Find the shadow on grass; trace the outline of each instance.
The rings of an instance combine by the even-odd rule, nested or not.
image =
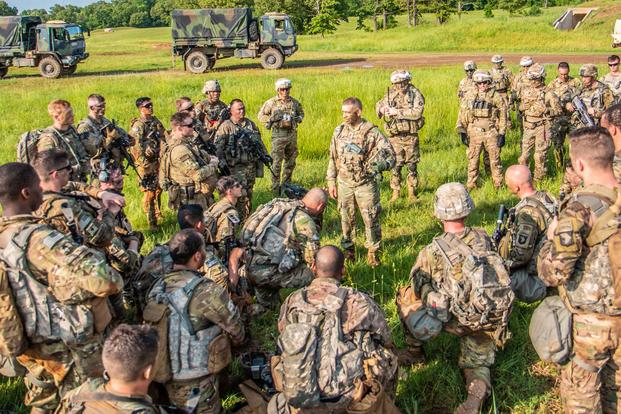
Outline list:
[[[58,79],[75,78],[79,78],[97,76],[112,76],[128,74],[138,74],[149,73],[164,72],[172,69],[163,67],[161,68],[137,69],[129,69],[106,71],[89,70],[85,71],[79,71],[71,75],[66,76],[62,76]],[[9,72],[9,75],[2,79],[15,79],[32,78],[41,77],[40,73],[17,73]]]
[[[299,60],[285,61],[282,69],[301,68],[316,68],[338,66],[356,63],[364,62],[367,60],[363,58],[334,58],[330,59],[303,59]],[[214,72],[235,70],[238,69],[252,69],[261,68],[258,59],[246,63],[234,64],[215,68]]]

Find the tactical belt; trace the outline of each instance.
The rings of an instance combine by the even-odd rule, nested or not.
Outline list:
[[[504,89],[496,89],[496,92],[501,93],[507,93],[508,88],[507,90],[507,88],[502,88]]]

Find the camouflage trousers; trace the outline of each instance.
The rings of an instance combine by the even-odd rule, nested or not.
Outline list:
[[[574,128],[570,121],[569,117],[565,116],[558,116],[553,119],[550,126],[550,134],[553,147],[555,163],[558,172],[564,168],[565,158],[565,150],[564,146],[565,138]]]
[[[472,125],[468,129],[469,145],[467,153],[468,159],[468,175],[467,188],[471,189],[476,187],[479,176],[479,165],[481,152],[485,149],[489,155],[490,159],[490,164],[492,179],[495,187],[499,188],[502,184],[502,168],[500,160],[500,150],[498,146],[498,132],[494,129],[486,131]]]
[[[507,128],[508,128],[512,125],[511,114],[511,107],[509,104],[510,101],[508,92],[506,91],[504,92],[497,92],[498,95],[503,99],[504,103],[505,109],[503,112],[506,122]]]
[[[181,381],[171,381],[165,384],[170,402],[176,407],[189,413],[200,414],[218,414],[222,412],[221,402],[219,392],[219,381],[217,375],[210,375],[200,378]]]
[[[417,134],[409,134],[407,135],[398,135],[390,137],[389,140],[396,154],[396,161],[395,166],[392,170],[392,174],[390,184],[391,189],[395,190],[399,190],[401,186],[401,171],[403,166],[407,166],[407,185],[413,194],[418,186],[417,165],[420,160],[419,138]]]
[[[193,186],[189,187],[176,187],[180,190],[171,191],[169,188],[169,199],[168,204],[170,209],[177,211],[181,205],[188,204],[198,204],[204,209],[206,209],[214,203],[213,193],[208,193],[196,192]],[[191,192],[187,190],[191,188]]]
[[[533,123],[526,121],[524,123],[524,130],[521,145],[521,154],[517,163],[528,166],[531,153],[534,147],[534,178],[537,182],[547,176],[547,168],[546,164],[548,151],[551,143],[550,136],[550,128],[548,123],[544,121]]]
[[[288,404],[286,399],[283,393],[276,393],[271,399],[268,405],[267,414],[346,414],[351,398],[345,399],[345,403],[326,403],[310,408],[295,408]]]
[[[621,395],[621,372],[619,368],[621,364],[621,347],[619,341],[621,337],[621,317],[615,317],[596,314],[573,314],[573,349],[575,356],[564,368],[561,375],[561,384],[560,389],[561,399],[566,413],[620,413],[619,399]]]
[[[243,222],[249,216],[252,209],[252,205],[253,187],[254,187],[257,175],[257,168],[255,163],[250,164],[244,164],[231,168],[231,176],[235,177],[239,181],[242,186],[242,196],[237,200],[236,208],[240,215],[240,221]]]
[[[290,183],[298,154],[297,137],[297,130],[272,130],[271,155],[273,159],[273,168],[274,174],[272,177],[272,191],[278,192],[281,184]],[[282,176],[281,174],[282,167]]]
[[[377,182],[373,180],[357,185],[351,185],[339,180],[337,187],[338,210],[340,211],[342,234],[341,245],[343,249],[350,250],[354,248],[353,235],[355,227],[355,218],[356,204],[358,207],[365,226],[365,247],[370,251],[378,251],[380,247],[381,237],[381,230],[380,217],[381,211],[379,187]]]
[[[143,210],[147,216],[147,221],[149,225],[157,225],[157,221],[161,216],[160,208],[161,202],[161,196],[162,190],[157,184],[157,175],[141,175],[143,179],[143,182],[139,184],[140,191],[144,193],[142,205]],[[144,182],[148,182],[152,184],[147,187],[143,186]]]
[[[277,266],[269,263],[269,259],[256,255],[252,257],[245,270],[247,278],[254,288],[255,292],[256,302],[267,308],[277,309],[280,303],[279,289],[284,288],[301,288],[309,285],[313,278],[312,270],[303,262],[290,271],[285,273],[280,273]]]

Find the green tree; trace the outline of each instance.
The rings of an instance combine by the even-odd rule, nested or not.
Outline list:
[[[432,9],[436,17],[438,23],[441,24],[447,23],[451,15],[455,13],[455,8],[453,5],[451,0],[435,0],[433,2]]]
[[[331,33],[335,32],[341,19],[338,10],[338,4],[337,0],[323,0],[321,3],[319,13],[312,18],[309,23],[307,32],[311,34],[320,34],[323,38],[326,33]]]
[[[25,16],[37,16],[41,17],[42,20],[45,21],[49,19],[49,16],[47,10],[43,9],[25,9],[20,12],[20,15]]]
[[[3,0],[0,0],[0,16],[13,16],[18,14],[18,11],[16,7],[13,7],[9,6],[7,2]]]

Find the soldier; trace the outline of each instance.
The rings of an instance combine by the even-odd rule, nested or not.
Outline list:
[[[227,105],[220,100],[221,92],[221,86],[217,80],[209,80],[205,82],[202,92],[206,95],[206,99],[200,101],[195,104],[194,109],[197,118],[205,127],[212,140],[219,124],[230,117]]]
[[[602,116],[601,121],[601,126],[607,129],[612,137],[615,150],[615,154],[613,160],[613,172],[617,180],[621,185],[621,104],[615,104],[607,109]]]
[[[529,85],[527,74],[528,70],[534,64],[532,57],[528,56],[523,56],[519,63],[521,67],[520,71],[513,79],[511,86],[511,91],[509,107],[515,107],[516,111],[517,120],[521,130],[523,129],[522,121],[523,119],[523,112],[520,108],[521,97],[523,88]]]
[[[218,159],[201,150],[195,143],[194,119],[186,112],[178,112],[171,117],[171,124],[172,130],[169,140],[168,147],[161,159],[159,175],[159,186],[169,192],[169,207],[174,210],[178,209],[181,204],[198,204],[205,208],[214,203],[213,194],[217,177]]]
[[[253,189],[257,177],[263,177],[263,165],[260,159],[260,154],[268,157],[266,148],[261,139],[260,133],[254,122],[245,117],[245,107],[243,101],[234,98],[230,105],[231,118],[222,123],[216,133],[215,143],[216,147],[216,155],[218,159],[225,162],[231,173],[242,185],[243,190],[236,206],[240,214],[242,221],[249,216],[251,210]]]
[[[48,105],[48,112],[53,121],[53,125],[43,130],[36,144],[36,153],[54,148],[61,148],[71,155],[71,164],[72,168],[70,176],[70,180],[85,183],[90,172],[90,158],[84,145],[84,141],[73,125],[74,121],[74,114],[70,102],[63,100],[53,100]]]
[[[381,239],[381,228],[380,217],[381,209],[378,179],[382,172],[393,168],[395,164],[395,153],[389,142],[376,126],[362,117],[362,103],[357,97],[351,97],[344,100],[342,105],[343,123],[335,128],[330,144],[329,161],[326,177],[330,197],[337,199],[341,220],[342,235],[341,244],[347,260],[355,260],[355,247],[352,237],[355,224],[355,209],[357,204],[364,221],[366,241],[365,246],[368,250],[367,262],[374,268],[380,264],[378,255]]]
[[[476,90],[476,86],[472,79],[473,73],[477,70],[477,66],[475,62],[470,60],[464,62],[464,70],[466,77],[461,80],[459,84],[458,91],[458,97],[461,103],[467,94],[472,90]]]
[[[241,243],[244,248],[243,258],[245,275],[255,288],[257,305],[253,307],[253,314],[258,314],[269,308],[276,308],[279,303],[279,292],[281,288],[303,287],[310,283],[312,276],[310,268],[319,247],[320,237],[319,231],[313,219],[322,213],[327,203],[327,196],[323,190],[314,187],[301,200],[277,199],[259,207],[247,220],[242,230]],[[229,273],[234,280],[238,274],[240,263],[233,254],[229,264]]]
[[[152,374],[154,379],[165,384],[170,401],[176,406],[188,412],[201,414],[222,412],[219,390],[218,373],[232,361],[230,345],[236,346],[241,345],[244,339],[244,328],[239,311],[230,299],[226,290],[199,272],[203,265],[206,255],[204,238],[193,229],[185,229],[174,235],[169,244],[171,254],[174,265],[173,270],[154,284],[149,293],[144,315],[147,322],[165,328],[158,331],[166,339],[167,347],[161,348]]]
[[[234,177],[226,176],[219,179],[216,185],[220,199],[205,212],[205,225],[212,236],[212,241],[218,244],[217,252],[219,257],[224,263],[228,263],[228,259],[233,247],[237,247],[237,238],[239,227],[241,222],[238,211],[234,208],[242,194],[242,186]]]
[[[561,115],[563,111],[560,101],[556,95],[545,87],[545,68],[538,64],[534,64],[527,70],[526,79],[522,83],[520,91],[519,109],[522,114],[523,137],[521,143],[521,153],[518,163],[528,166],[530,162],[530,154],[533,148],[535,149],[534,158],[535,169],[534,176],[535,180],[539,181],[547,176],[547,168],[546,164],[548,151],[550,146],[550,121],[555,116]]]
[[[574,170],[584,183],[584,187],[575,191],[562,209],[559,218],[550,223],[547,233],[548,239],[541,249],[537,264],[539,275],[548,286],[558,287],[560,295],[573,317],[571,360],[565,365],[561,374],[560,396],[566,412],[602,413],[617,412],[621,386],[621,378],[617,374],[620,352],[618,339],[621,326],[621,312],[615,286],[618,275],[618,262],[620,234],[618,229],[620,204],[618,183],[612,171],[614,148],[610,134],[603,128],[591,127],[576,130],[569,135],[569,153]]]
[[[423,115],[425,100],[421,92],[410,83],[411,77],[410,73],[406,71],[394,71],[390,79],[393,86],[389,88],[387,93],[376,105],[376,110],[378,117],[383,117],[385,121],[384,128],[387,133],[396,156],[396,162],[392,172],[390,184],[392,191],[391,203],[399,198],[401,187],[401,170],[404,165],[408,168],[407,183],[409,201],[417,201],[416,192],[418,184],[417,165],[420,160],[419,138],[418,131],[424,126],[424,119]]]
[[[558,77],[548,84],[547,89],[555,94],[560,100],[563,110],[561,114],[553,117],[550,130],[551,134],[551,138],[554,146],[554,152],[557,171],[565,168],[565,157],[564,144],[566,135],[574,128],[570,121],[571,114],[567,108],[567,104],[571,102],[572,97],[576,95],[578,90],[581,86],[580,80],[569,75],[570,69],[568,62],[560,62],[557,69]]]
[[[490,368],[494,363],[497,346],[503,346],[510,335],[508,331],[508,320],[514,296],[510,288],[510,280],[501,259],[492,249],[491,240],[483,229],[467,227],[464,221],[474,208],[474,203],[464,186],[459,183],[448,183],[439,187],[435,194],[434,207],[436,217],[442,221],[444,233],[434,238],[433,242],[420,251],[410,274],[412,289],[409,308],[398,305],[399,316],[416,340],[411,343],[421,345],[440,333],[441,329],[460,336],[460,352],[459,365],[464,372],[468,397],[455,411],[460,414],[477,414],[491,390],[491,379]],[[463,297],[463,289],[483,290],[492,289],[486,293],[495,299],[478,308],[476,304]],[[486,274],[484,285],[476,276],[478,271]],[[473,257],[485,257],[485,265],[480,261],[469,261]],[[480,313],[485,308],[485,314]]]
[[[100,361],[101,345],[101,335],[112,318],[106,296],[120,292],[123,286],[123,278],[108,266],[102,256],[97,252],[77,244],[31,214],[41,205],[42,192],[37,174],[30,165],[19,163],[10,163],[0,166],[0,203],[4,212],[0,222],[0,239],[1,259],[5,264],[16,304],[28,343],[17,359],[28,371],[25,381],[27,388],[25,404],[32,408],[31,413],[44,413],[53,412],[64,394],[89,378],[99,377],[104,373]],[[43,320],[45,324],[37,323]]]
[[[490,59],[493,66],[490,72],[494,88],[498,96],[499,96],[504,100],[505,106],[504,113],[507,125],[509,125],[510,119],[509,97],[511,96],[511,92],[510,88],[513,83],[513,75],[511,71],[504,66],[504,58],[500,55],[495,55]]]
[[[530,303],[543,299],[546,295],[546,287],[537,274],[537,256],[542,245],[546,238],[546,231],[548,226],[553,219],[557,203],[553,196],[544,191],[539,191],[534,187],[530,170],[524,165],[512,165],[506,170],[505,177],[507,187],[512,193],[520,198],[520,202],[509,213],[510,220],[507,224],[507,232],[501,240],[498,247],[498,251],[511,272],[511,287],[518,299],[525,302]]]
[[[268,407],[268,414],[311,413],[337,413],[356,412],[356,406],[364,398],[370,398],[364,394],[365,384],[380,383],[388,394],[393,395],[397,369],[397,359],[391,351],[392,345],[391,334],[383,311],[368,295],[340,284],[344,269],[344,255],[336,246],[324,246],[318,251],[312,267],[314,278],[310,285],[291,294],[281,307],[278,328],[280,333],[278,344],[280,352],[278,365],[272,366],[276,376],[282,376],[283,391],[273,396]],[[296,339],[308,331],[319,334],[319,338],[311,339],[307,336],[309,342],[316,342],[317,350],[305,359],[299,358],[312,343],[306,343],[301,351],[299,345],[295,348]],[[394,410],[389,412],[399,412],[387,396],[383,396]],[[375,395],[378,400],[383,397]]]
[[[582,86],[577,92],[576,96],[582,101],[586,108],[589,115],[595,124],[599,124],[599,121],[604,111],[614,103],[614,96],[608,87],[597,80],[598,72],[597,67],[592,64],[587,64],[582,66],[579,73],[582,81]],[[587,126],[582,121],[571,102],[566,105],[566,109],[573,114],[571,122],[577,128]]]
[[[98,178],[99,172],[104,169],[107,162],[115,162],[117,165],[122,166],[129,147],[135,144],[125,131],[111,122],[104,116],[106,111],[106,105],[105,98],[98,94],[91,94],[88,98],[87,102],[88,108],[88,116],[79,123],[77,129],[78,133],[85,137],[84,142],[85,148],[91,158],[91,168],[93,179]]]
[[[147,215],[147,221],[152,231],[158,229],[157,222],[160,217],[161,189],[158,184],[158,176],[161,148],[165,143],[165,137],[166,133],[163,125],[153,114],[153,104],[150,98],[146,97],[136,99],[136,106],[140,113],[140,117],[131,120],[129,134],[135,142],[132,148],[132,154],[136,162],[139,175],[142,179],[139,183],[140,191],[144,193],[142,209]]]
[[[621,100],[621,72],[619,71],[620,59],[618,55],[610,55],[607,60],[610,72],[604,76],[599,79],[599,81],[608,86],[614,96],[615,103],[619,103]]]
[[[148,394],[148,389],[151,382],[150,375],[154,365],[158,349],[158,335],[156,330],[149,326],[121,324],[115,328],[105,342],[103,348],[102,359],[107,379],[101,378],[93,379],[71,391],[64,396],[62,407],[55,414],[85,413],[109,413],[158,414],[166,412],[155,406]]]
[[[500,160],[500,149],[505,143],[505,137],[507,125],[507,117],[503,115],[507,102],[492,88],[492,78],[488,72],[479,70],[474,73],[473,80],[477,86],[477,90],[468,95],[460,109],[456,130],[460,134],[462,142],[468,145],[468,190],[476,187],[479,174],[479,161],[482,148],[486,149],[490,157],[490,164],[494,186],[498,189],[502,184],[502,168]]]
[[[272,191],[276,197],[280,195],[280,186],[291,182],[292,173],[295,167],[298,153],[297,140],[297,132],[298,126],[304,118],[304,112],[300,102],[290,96],[290,92],[292,84],[289,79],[281,78],[274,83],[278,95],[271,98],[263,104],[257,116],[258,121],[264,124],[267,129],[271,130],[272,134],[271,156],[273,160]],[[282,178],[281,175],[281,164],[282,166]]]

